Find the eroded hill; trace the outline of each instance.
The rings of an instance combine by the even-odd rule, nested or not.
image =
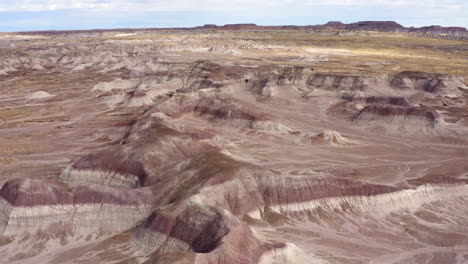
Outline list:
[[[9,263],[360,263],[465,263],[468,259],[467,208],[468,132],[466,41],[432,40],[390,33],[365,36],[344,36],[295,30],[248,31],[238,24],[236,32],[212,27],[197,30],[73,32],[52,34],[4,35],[0,54],[0,129],[0,256]]]

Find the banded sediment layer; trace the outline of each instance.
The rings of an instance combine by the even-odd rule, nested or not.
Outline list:
[[[285,32],[255,32],[256,25],[229,25],[225,27],[208,26],[192,31],[149,31],[122,36],[112,31],[77,32],[46,34],[30,43],[10,37],[16,48],[1,53],[0,86],[5,95],[0,98],[5,107],[0,110],[0,133],[7,140],[0,140],[0,168],[2,173],[0,195],[0,257],[10,263],[192,263],[196,264],[395,263],[464,263],[468,258],[467,208],[468,135],[466,106],[468,91],[462,75],[411,69],[407,61],[421,57],[359,63],[357,70],[347,72],[348,63],[370,58],[351,51],[303,46],[274,39]],[[331,23],[323,26],[348,30],[406,31],[397,24],[364,22],[350,25]],[[463,71],[463,66],[454,66],[453,72]],[[291,28],[287,32],[304,33]]]

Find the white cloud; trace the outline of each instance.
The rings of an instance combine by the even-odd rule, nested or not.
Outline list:
[[[347,23],[368,20],[393,20],[406,26],[416,26],[436,24],[447,26],[468,26],[468,18],[465,13],[468,8],[468,0],[0,0],[0,31],[11,30],[59,28],[64,29],[81,28],[151,27],[194,26],[209,23],[221,24],[250,22],[265,25],[295,24],[302,25],[321,24],[331,20],[339,20]],[[30,25],[25,25],[16,21],[29,21]]]
[[[0,2],[0,11],[46,11],[50,10],[71,9],[83,9],[104,8],[109,7],[109,3],[101,2],[94,0],[41,0],[21,0],[17,1],[8,0]]]
[[[216,11],[247,10],[277,8],[296,6],[355,6],[397,6],[435,8],[452,8],[467,7],[467,3],[463,0],[421,0],[417,1],[411,0],[330,0],[326,1],[320,0],[258,0],[254,1],[250,0],[15,0],[2,0],[0,3],[0,11],[41,11],[67,9],[91,9],[95,10],[104,9],[120,9],[154,11]]]

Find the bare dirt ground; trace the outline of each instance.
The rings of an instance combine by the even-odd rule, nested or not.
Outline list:
[[[468,263],[468,240],[466,222],[468,218],[468,91],[464,79],[468,77],[468,41],[419,38],[397,33],[376,33],[372,35],[343,36],[298,30],[229,31],[212,30],[109,32],[79,32],[48,35],[2,35],[0,49],[0,187],[0,258],[9,263]]]

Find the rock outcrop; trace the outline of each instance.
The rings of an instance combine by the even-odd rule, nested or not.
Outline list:
[[[118,147],[110,150],[82,157],[72,165],[63,171],[59,178],[62,181],[80,185],[86,185],[95,184],[118,187],[124,187],[133,188],[143,186],[146,176],[144,169],[141,163],[125,156]]]
[[[468,37],[468,31],[466,28],[462,27],[446,27],[438,26],[432,25],[434,26],[426,26],[418,28],[412,28],[414,27],[406,28],[406,32],[415,33],[422,36],[427,37],[447,39],[467,39]]]
[[[308,28],[320,29],[335,30],[358,31],[366,31],[389,32],[402,32],[415,34],[418,36],[447,39],[468,39],[468,30],[463,27],[454,27],[430,26],[426,26],[418,28],[412,27],[405,27],[393,21],[364,21],[353,23],[346,24],[339,22],[335,21],[331,21],[323,25],[313,26],[308,26]]]
[[[353,23],[347,24],[345,26],[345,30],[355,30],[370,31],[391,32],[400,32],[405,30],[405,28],[401,25],[393,21],[362,21],[360,22]]]
[[[325,144],[339,145],[352,143],[352,140],[349,139],[343,136],[339,133],[335,131],[325,131],[313,136],[311,136],[307,137],[307,141],[310,141],[314,143]]]
[[[307,86],[312,87],[327,89],[344,90],[358,90],[362,91],[366,89],[373,83],[376,83],[378,80],[372,77],[354,76],[347,76],[327,74],[312,74],[307,81]]]
[[[380,121],[385,122],[388,124],[394,124],[399,126],[412,127],[425,127],[434,128],[439,123],[438,119],[439,115],[435,112],[428,109],[421,108],[417,107],[409,107],[387,106],[368,105],[363,108],[353,119],[355,121]]]
[[[54,233],[61,233],[69,231],[89,233],[98,232],[105,233],[123,231],[134,226],[141,221],[149,216],[152,210],[152,200],[151,191],[142,189],[137,190],[116,188],[100,186],[80,186],[72,188],[66,184],[51,180],[41,180],[19,179],[6,182],[0,191],[0,205],[1,217],[0,230],[4,236],[16,235],[25,232],[31,232],[44,231]]]
[[[408,71],[404,71],[392,77],[391,76],[390,85],[392,88],[405,89],[410,89],[419,90],[448,97],[458,97],[461,95],[459,89],[468,89],[464,83],[464,79],[460,77],[443,74],[437,74],[422,72]]]

